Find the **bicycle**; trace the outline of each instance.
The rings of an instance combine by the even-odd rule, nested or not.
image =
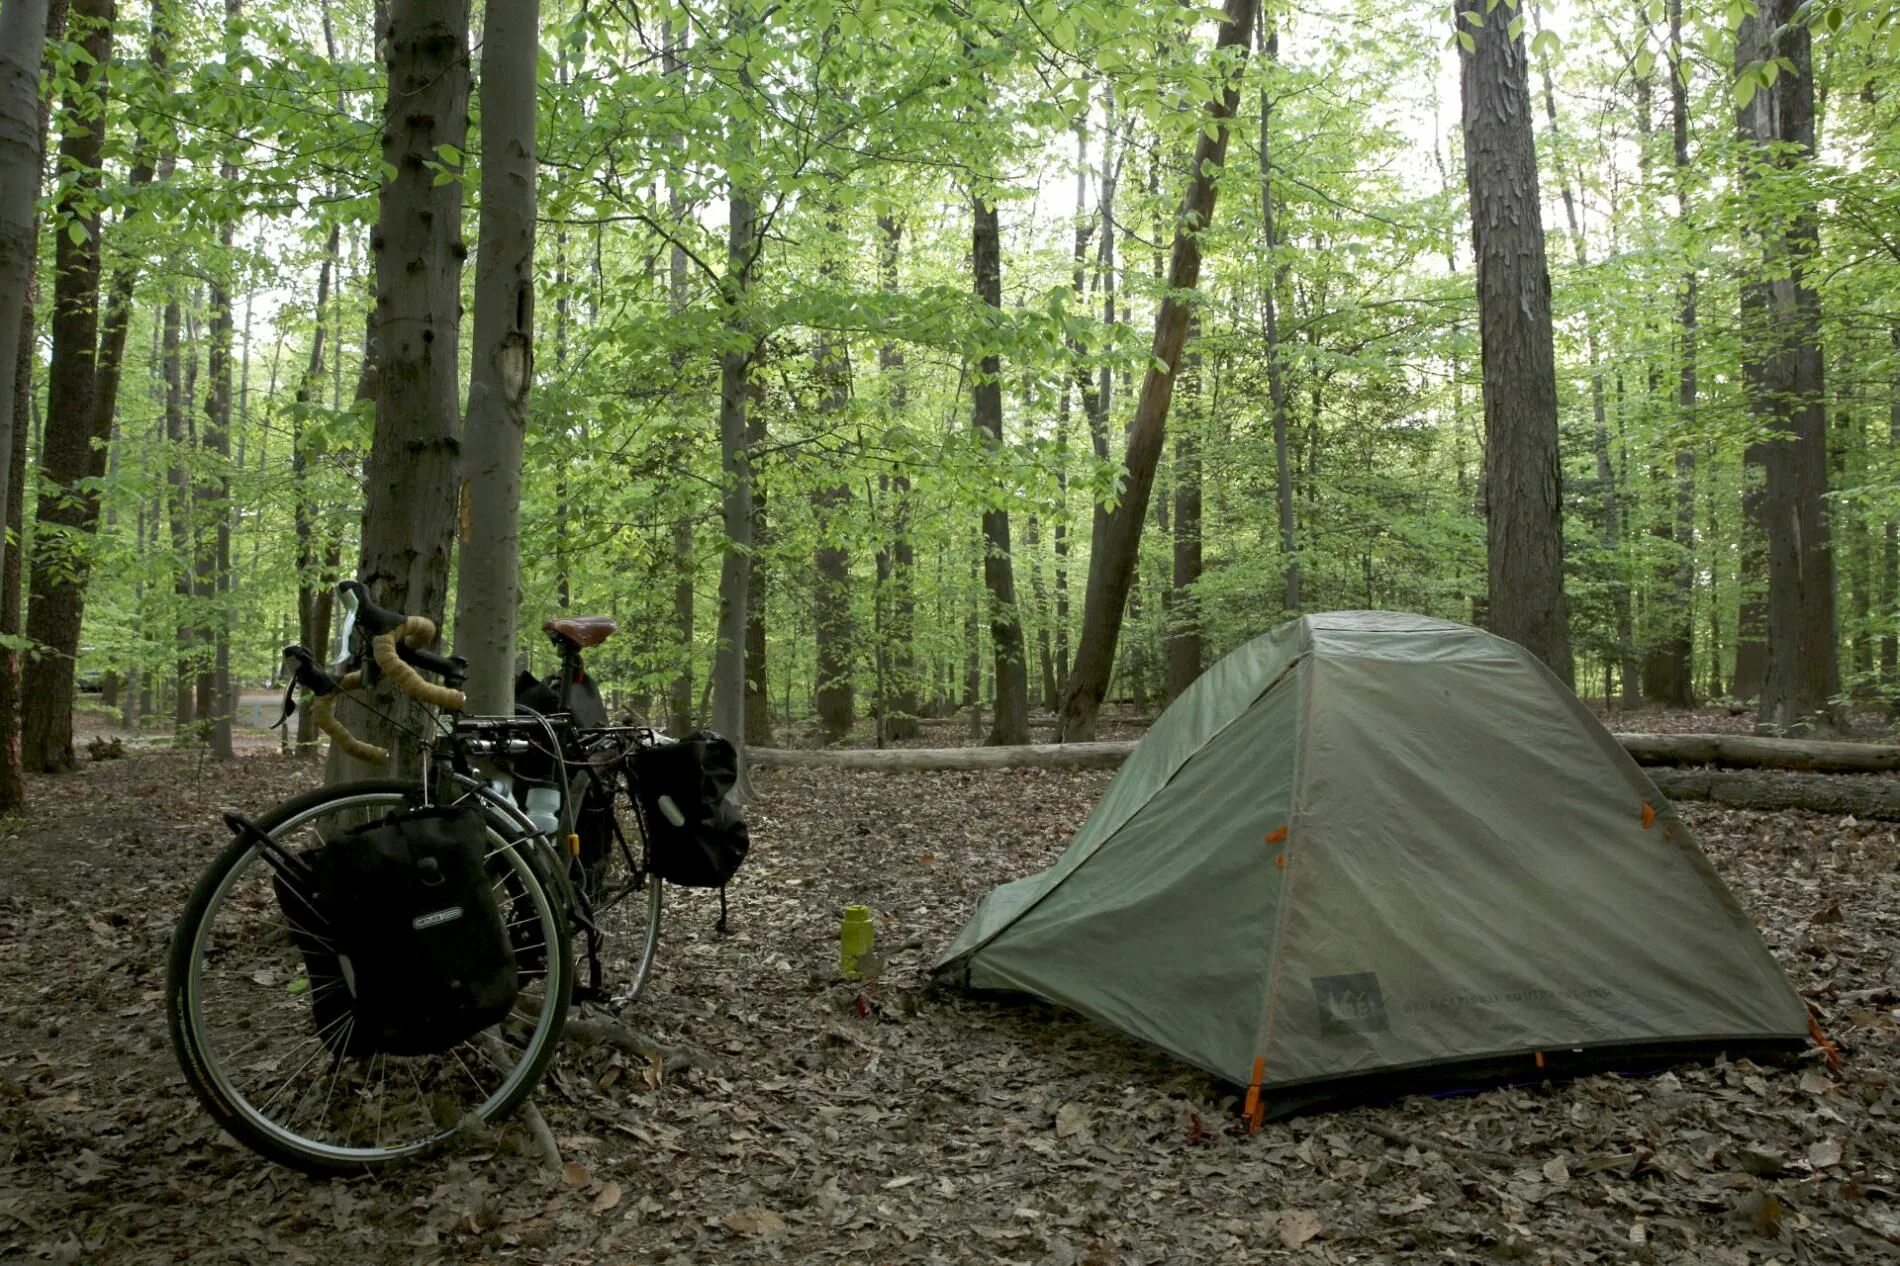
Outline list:
[[[426,649],[436,634],[432,622],[376,607],[359,581],[339,585],[345,611],[335,670],[326,672],[301,645],[285,648],[287,721],[300,687],[311,691],[319,727],[342,749],[370,761],[387,760],[387,752],[356,737],[334,713],[340,695],[386,676],[406,695],[436,708],[433,732],[421,735],[422,775],[411,779],[366,779],[319,788],[284,801],[251,821],[227,814],[234,839],[201,875],[170,943],[165,1003],[174,1051],[192,1089],[215,1120],[236,1139],[271,1159],[319,1176],[358,1172],[430,1151],[475,1122],[495,1122],[521,1105],[546,1073],[572,1006],[590,1000],[618,1011],[636,998],[651,971],[663,903],[660,879],[650,872],[650,833],[637,789],[634,755],[669,741],[651,726],[608,726],[580,656],[614,630],[606,619],[550,620],[545,627],[561,652],[561,670],[546,686],[571,708],[503,717],[460,717],[465,664]],[[308,855],[341,832],[408,809],[475,806],[487,836],[485,866],[506,917],[520,991],[505,1019],[444,1051],[417,1056],[344,1054],[349,1044],[312,1025],[313,1007],[340,979],[317,979],[300,947],[314,934],[290,915],[276,884],[286,860]],[[584,938],[587,981],[578,983],[574,939]],[[609,965],[622,975],[617,992],[607,990]]]

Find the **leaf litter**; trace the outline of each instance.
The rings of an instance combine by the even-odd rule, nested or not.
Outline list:
[[[567,1167],[549,1171],[518,1122],[433,1160],[360,1181],[319,1183],[260,1161],[209,1124],[172,1065],[161,1006],[165,940],[196,874],[223,844],[219,808],[258,808],[309,784],[311,767],[260,755],[214,771],[188,753],[136,751],[125,760],[31,783],[31,813],[6,825],[0,858],[0,1260],[149,1263],[707,1262],[1049,1263],[1064,1266],[1255,1260],[1743,1264],[1900,1261],[1900,847],[1891,825],[1684,805],[1684,815],[1847,1061],[1830,1071],[1817,1053],[1778,1067],[1738,1061],[1362,1108],[1244,1130],[1236,1090],[1117,1035],[1047,1006],[933,990],[923,971],[989,888],[1056,859],[1111,777],[1090,771],[886,774],[774,769],[757,774],[753,859],[732,888],[733,935],[715,936],[716,897],[670,890],[655,978],[629,1019],[693,1062],[666,1073],[606,1043],[567,1043],[538,1099]],[[839,979],[837,925],[847,903],[873,907],[882,969],[870,983]]]

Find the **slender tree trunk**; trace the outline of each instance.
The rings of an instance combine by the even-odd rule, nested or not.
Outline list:
[[[735,185],[729,192],[728,261],[721,288],[729,336],[727,349],[721,353],[720,436],[724,485],[722,504],[726,547],[721,557],[720,610],[713,673],[713,728],[728,736],[744,736],[746,712],[746,675],[745,652],[753,542],[752,530],[751,455],[747,423],[748,378],[753,352],[746,308],[756,245],[756,208],[747,192]]]
[[[1819,299],[1808,278],[1819,244],[1813,201],[1806,201],[1761,232],[1762,270],[1743,284],[1754,292],[1766,324],[1743,328],[1744,338],[1761,338],[1760,369],[1748,383],[1760,413],[1781,437],[1760,444],[1765,473],[1762,507],[1768,546],[1767,659],[1758,723],[1773,731],[1842,729],[1845,721],[1835,701],[1839,686],[1832,548],[1825,504],[1828,482]],[[1793,0],[1764,0],[1759,13],[1746,17],[1736,39],[1737,71],[1763,58],[1783,58],[1789,67],[1738,110],[1738,131],[1747,163],[1763,162],[1794,171],[1812,157],[1814,146],[1814,90],[1808,29],[1792,19]]]
[[[1199,280],[1201,256],[1199,234],[1210,226],[1219,176],[1239,98],[1238,85],[1230,80],[1205,108],[1212,133],[1204,127],[1197,138],[1188,187],[1177,214],[1167,290],[1158,309],[1149,365],[1129,428],[1124,463],[1128,478],[1122,501],[1107,516],[1092,548],[1083,630],[1072,675],[1065,692],[1058,731],[1059,741],[1091,740],[1113,666],[1125,605],[1139,557],[1139,545],[1175,382],[1190,315],[1190,297]],[[1216,48],[1238,59],[1249,49],[1257,6],[1254,0],[1228,0]]]
[[[380,44],[389,69],[381,153],[389,175],[380,189],[378,221],[370,243],[376,259],[375,336],[375,426],[366,472],[359,575],[378,604],[441,623],[446,604],[456,518],[460,443],[460,282],[467,249],[461,234],[462,195],[459,180],[437,183],[430,165],[438,162],[442,146],[465,151],[469,87],[468,0],[391,0]],[[391,749],[406,770],[415,750],[391,724],[348,704],[338,713],[359,735]],[[414,728],[419,706],[394,696],[379,701],[384,710]],[[332,760],[333,775],[349,768]]]
[[[1297,549],[1294,490],[1288,438],[1287,393],[1278,326],[1277,289],[1283,270],[1277,259],[1279,244],[1276,235],[1272,186],[1271,132],[1272,100],[1264,81],[1260,96],[1259,164],[1263,244],[1266,265],[1262,294],[1266,366],[1271,407],[1276,471],[1276,498],[1284,582],[1282,608],[1289,613],[1300,611],[1302,600],[1302,578]],[[1262,23],[1261,51],[1269,67],[1277,62],[1277,30],[1270,30]]]
[[[677,671],[670,686],[669,703],[670,725],[674,734],[682,737],[692,731],[694,695],[694,650],[697,561],[694,540],[694,514],[683,508],[673,519],[673,630],[678,642]],[[689,258],[685,247],[679,240],[673,240],[669,250],[669,309],[678,319],[689,305]],[[678,78],[683,72],[683,34],[668,23],[663,34],[662,65],[664,75]],[[681,175],[668,173],[668,211],[676,232],[683,228],[691,213]],[[768,730],[763,734],[751,732],[751,708],[749,703],[747,743],[769,744],[769,706],[766,711]],[[673,358],[676,371],[683,377],[686,370],[683,353]],[[752,609],[751,614],[762,619],[763,609]],[[762,607],[762,603],[748,602],[749,609]],[[748,643],[751,636],[751,624],[748,620]]]
[[[1028,742],[1027,664],[1025,642],[1016,598],[1008,513],[1002,506],[989,506],[982,512],[983,568],[994,662],[994,715],[988,745],[1016,745]],[[978,194],[973,207],[973,263],[977,296],[995,313],[1001,312],[1001,276],[1000,237],[996,205]],[[986,348],[972,386],[972,425],[988,452],[999,455],[1003,447],[1001,357]]]
[[[321,658],[325,657],[332,589],[318,574],[314,499],[311,486],[303,416],[321,387],[329,326],[329,299],[338,261],[340,229],[333,225],[327,237],[325,256],[320,267],[315,307],[316,319],[305,373],[295,392],[291,420],[293,528],[297,551],[298,641]],[[318,738],[313,710],[306,708],[297,712],[296,750],[299,755],[315,755]],[[322,620],[316,619],[321,608]]]
[[[37,542],[31,575],[26,635],[46,649],[27,663],[22,682],[22,761],[27,770],[57,772],[73,765],[71,709],[87,568],[80,542],[96,520],[97,498],[82,491],[81,482],[91,473],[95,415],[100,263],[100,214],[104,128],[96,124],[103,115],[112,51],[112,0],[77,0],[70,9],[74,32],[91,62],[75,69],[76,83],[65,99],[59,170],[70,174],[55,213],[55,276],[46,428],[41,451]]]
[[[889,620],[885,640],[890,647],[888,695],[882,710],[886,739],[912,739],[918,734],[919,696],[914,644],[915,628],[915,586],[914,547],[911,535],[911,483],[907,474],[892,473],[888,489],[893,502],[891,535],[888,547]],[[903,347],[893,339],[879,346],[879,372],[885,383],[889,425],[894,430],[903,426],[908,406],[907,373]],[[894,216],[886,215],[879,218],[880,239],[879,260],[880,288],[889,295],[899,291],[898,263],[903,226]]]
[[[465,502],[457,589],[456,652],[468,661],[467,704],[477,714],[512,713],[519,597],[519,511],[523,450],[533,372],[537,61],[539,50],[539,0],[515,0],[486,8],[481,85],[483,104],[481,189],[471,376],[464,446]]]
[[[1900,707],[1900,628],[1895,625],[1900,616],[1900,523],[1890,516],[1884,523],[1882,556],[1884,615],[1880,649],[1881,683],[1893,706]],[[1889,394],[1889,455],[1900,452],[1900,322],[1890,328],[1890,340],[1893,354]]]
[[[752,559],[748,570],[744,659],[745,683],[745,743],[771,745],[774,717],[769,692],[768,635],[769,619],[769,571],[766,553],[769,544],[768,489],[760,471],[754,471],[751,485]],[[763,381],[754,378],[748,385],[749,399],[746,420],[747,449],[751,454],[765,451],[768,428]]]
[[[1568,685],[1574,680],[1563,580],[1561,470],[1558,453],[1554,353],[1550,303],[1523,37],[1509,34],[1509,21],[1495,11],[1486,17],[1482,0],[1459,0],[1455,18],[1460,33],[1465,150],[1477,275],[1486,427],[1485,472],[1488,575],[1486,627],[1530,649]],[[1473,47],[1463,51],[1462,40],[1468,33]],[[1467,14],[1483,20],[1474,30]]]
[[[1179,697],[1202,672],[1204,653],[1200,614],[1195,589],[1202,572],[1202,505],[1200,431],[1205,419],[1202,410],[1202,353],[1196,348],[1186,352],[1185,380],[1188,414],[1176,428],[1174,460],[1173,563],[1168,607],[1166,696],[1171,700]],[[1189,336],[1198,342],[1198,327]]]

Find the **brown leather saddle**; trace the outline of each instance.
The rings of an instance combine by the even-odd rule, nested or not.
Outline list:
[[[543,625],[543,631],[564,638],[578,649],[585,650],[599,645],[617,630],[616,620],[606,616],[577,616],[547,619]]]

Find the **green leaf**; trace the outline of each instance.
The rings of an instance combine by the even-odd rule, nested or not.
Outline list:
[[[1735,97],[1738,108],[1748,106],[1756,94],[1758,86],[1756,79],[1751,73],[1744,71],[1737,81],[1735,87]]]
[[[90,234],[88,227],[84,222],[76,219],[69,222],[66,229],[67,235],[71,242],[76,245],[82,245],[88,241]]]
[[[1639,50],[1634,60],[1634,72],[1638,78],[1645,78],[1650,74],[1653,68],[1655,59],[1654,54],[1651,50],[1646,48]]]
[[[1475,40],[1469,32],[1461,31],[1457,33],[1457,39],[1466,52],[1471,53],[1475,53],[1476,47]]]

